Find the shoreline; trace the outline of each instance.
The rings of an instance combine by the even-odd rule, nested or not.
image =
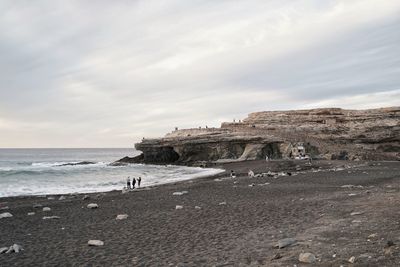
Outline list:
[[[400,231],[398,227],[397,212],[400,201],[400,162],[370,162],[326,161],[314,162],[310,168],[300,162],[272,162],[269,167],[265,161],[253,161],[224,164],[226,172],[213,176],[160,185],[124,194],[119,191],[87,194],[90,199],[83,200],[84,193],[64,200],[33,197],[14,197],[2,198],[0,202],[7,201],[8,209],[0,212],[10,212],[14,217],[0,219],[0,247],[10,246],[14,243],[23,246],[24,252],[9,254],[0,254],[0,261],[4,266],[83,265],[106,266],[284,266],[302,265],[298,262],[299,252],[309,252],[315,254],[318,260],[315,266],[348,265],[347,259],[354,256],[358,265],[385,266],[397,266],[400,259]],[[287,171],[296,170],[290,175],[249,178],[243,175],[251,168],[256,174],[269,169],[273,172],[283,167]],[[278,250],[272,247],[282,238],[296,238],[296,245]],[[87,243],[92,239],[105,241],[103,247],[89,247]],[[231,168],[239,175],[236,179],[225,178]],[[121,221],[115,219],[118,214],[127,214],[128,218]],[[100,207],[92,210],[86,207],[90,203],[96,203]],[[59,219],[42,220],[44,216],[58,216]],[[395,245],[385,248],[387,241],[392,241]],[[42,211],[42,207],[51,207],[51,212]],[[179,196],[172,193],[184,191],[188,192]],[[28,217],[27,212],[36,212]],[[39,203],[41,208],[34,208]]]

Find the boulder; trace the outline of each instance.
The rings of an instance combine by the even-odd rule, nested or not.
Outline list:
[[[14,252],[14,253],[18,253],[24,249],[19,245],[17,244],[13,244],[15,245],[10,246],[6,252],[5,252],[6,254]]]
[[[98,204],[94,203],[91,203],[87,205],[87,208],[92,209],[97,209],[99,207]]]
[[[0,219],[5,218],[9,218],[14,216],[12,214],[8,212],[5,212],[0,214]]]
[[[100,240],[89,240],[88,243],[89,246],[103,246],[104,244],[104,242]]]
[[[174,209],[178,210],[183,209],[183,206],[181,205],[176,205],[176,208]]]
[[[47,212],[51,211],[51,208],[49,207],[45,207],[41,210],[43,210],[43,212]]]
[[[314,263],[316,260],[316,258],[314,254],[310,253],[300,253],[299,257],[299,261],[305,263]]]

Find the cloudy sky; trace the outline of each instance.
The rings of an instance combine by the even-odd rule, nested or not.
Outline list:
[[[219,126],[222,121],[242,118],[253,111],[323,107],[366,108],[400,105],[400,0],[251,0],[247,1],[213,0],[61,1],[28,1],[2,0],[0,4],[0,147],[130,147],[143,137],[159,137],[176,127]]]

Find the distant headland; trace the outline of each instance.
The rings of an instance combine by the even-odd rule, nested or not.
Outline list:
[[[181,164],[196,166],[206,166],[212,163],[264,159],[288,159],[292,158],[301,159],[307,158],[337,160],[400,160],[400,107],[360,110],[347,110],[339,108],[326,108],[302,110],[278,111],[267,111],[251,113],[246,119],[222,123],[220,128],[201,127],[190,129],[177,129],[161,138],[153,139],[144,139],[139,143],[135,144],[135,148],[143,152],[140,156],[132,158],[127,157],[120,160],[119,163]]]

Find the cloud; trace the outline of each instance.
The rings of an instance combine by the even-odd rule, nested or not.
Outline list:
[[[0,140],[0,147],[97,147],[130,146],[144,136],[151,137],[161,136],[175,127],[219,126],[221,121],[245,117],[248,113],[262,110],[287,109],[334,105],[349,108],[364,108],[380,106],[400,105],[396,99],[399,81],[400,36],[397,27],[400,21],[400,1],[357,0],[353,1],[337,0],[322,1],[310,0],[278,1],[163,1],[147,0],[143,1],[104,1],[88,2],[78,1],[58,2],[50,1],[26,2],[4,1],[0,3],[0,52],[2,56],[0,63],[0,125],[3,129]]]

